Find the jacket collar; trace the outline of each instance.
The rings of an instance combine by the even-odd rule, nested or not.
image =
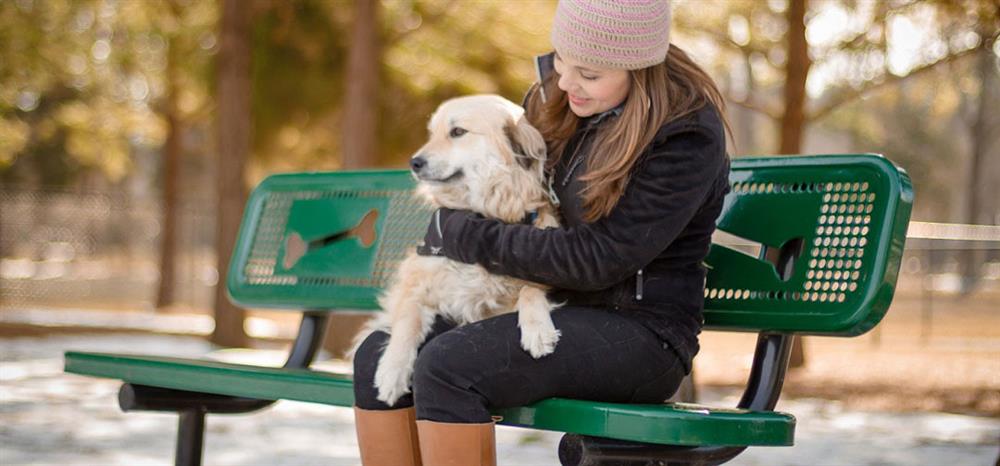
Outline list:
[[[598,114],[587,117],[583,126],[587,128],[591,128],[599,124],[603,121],[611,117],[616,117],[621,115],[625,103],[623,102],[615,107]]]

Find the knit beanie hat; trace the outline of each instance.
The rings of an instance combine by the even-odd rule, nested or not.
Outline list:
[[[559,0],[554,19],[551,35],[552,44],[559,54],[586,63],[607,68],[632,70],[644,68],[661,63],[665,60],[669,46],[670,10],[669,0]]]

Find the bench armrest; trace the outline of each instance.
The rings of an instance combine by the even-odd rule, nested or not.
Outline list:
[[[315,312],[305,311],[303,315],[297,335],[294,341],[288,357],[283,367],[290,368],[306,368],[311,364],[323,341],[329,318],[329,312]]]
[[[738,408],[763,411],[773,411],[780,396],[792,346],[793,338],[791,334],[777,333],[759,333],[750,375],[745,391],[738,404]]]

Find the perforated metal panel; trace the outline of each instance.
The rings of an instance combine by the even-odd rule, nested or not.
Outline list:
[[[720,230],[762,246],[755,258],[726,245],[714,245],[705,263],[710,267],[705,293],[706,301],[705,319],[707,327],[742,328],[749,330],[774,330],[824,334],[859,334],[873,327],[886,312],[894,287],[912,202],[912,192],[908,176],[884,158],[873,154],[776,158],[739,159],[734,162],[731,177],[732,189],[718,223]]]
[[[404,257],[407,248],[412,248],[421,240],[431,209],[412,195],[413,181],[407,171],[359,171],[347,172],[285,174],[269,177],[254,190],[248,203],[237,246],[234,252],[227,281],[230,295],[234,301],[244,306],[295,309],[376,309],[375,296],[387,283],[397,263]],[[355,227],[373,210],[377,216],[374,225],[374,243],[366,245],[355,235],[337,238],[307,250],[293,260],[289,258],[289,244],[293,235],[298,235],[304,242],[317,241]]]

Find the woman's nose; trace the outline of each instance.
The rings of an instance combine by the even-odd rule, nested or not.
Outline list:
[[[561,75],[560,74],[557,84],[560,89],[565,92],[569,92],[574,84],[572,80],[569,76],[569,72]]]

